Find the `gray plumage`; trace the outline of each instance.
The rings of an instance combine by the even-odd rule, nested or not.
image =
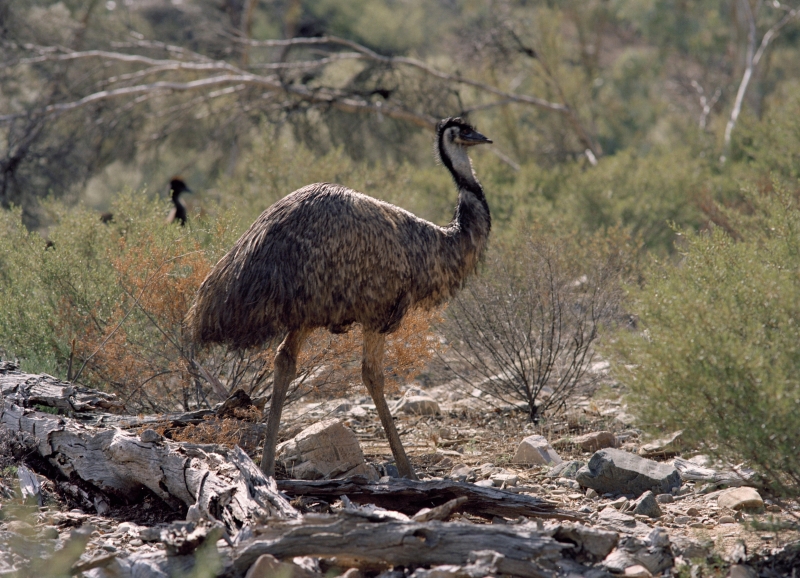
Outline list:
[[[307,332],[322,326],[335,333],[345,331],[352,323],[361,323],[365,334],[365,365],[375,366],[382,357],[383,335],[396,330],[411,307],[432,308],[453,296],[476,266],[484,252],[491,226],[489,208],[466,152],[466,147],[490,141],[459,118],[441,120],[437,128],[438,155],[454,177],[458,190],[458,203],[453,221],[446,227],[437,226],[395,206],[338,185],[323,183],[310,185],[293,192],[267,209],[216,265],[201,286],[187,318],[188,331],[197,343],[224,342],[240,348],[259,346],[286,336],[287,368],[293,374],[296,355]],[[365,383],[375,397],[366,374]],[[379,376],[381,399],[383,378]]]

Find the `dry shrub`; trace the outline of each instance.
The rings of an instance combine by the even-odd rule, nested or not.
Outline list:
[[[176,441],[203,444],[218,444],[231,447],[237,445],[247,452],[253,452],[261,447],[263,431],[256,424],[262,420],[261,411],[254,407],[248,408],[235,408],[233,418],[219,418],[215,416],[207,416],[201,424],[191,424],[181,429],[172,432],[172,439]]]
[[[299,361],[298,380],[294,383],[301,393],[317,397],[343,396],[347,394],[352,386],[361,383],[362,331],[361,326],[355,326],[350,332],[340,335],[333,335],[323,329],[318,329],[311,335],[302,349]],[[432,326],[441,320],[441,312],[437,310],[432,311],[414,310],[407,314],[398,330],[386,337],[384,361],[387,392],[397,392],[399,384],[408,381],[420,373],[428,361],[438,352],[441,345],[439,339],[432,333]]]
[[[537,422],[543,414],[563,409],[567,400],[577,387],[592,383],[595,377],[589,370],[595,353],[595,344],[603,327],[614,322],[621,315],[622,282],[632,271],[636,246],[625,232],[613,230],[585,241],[539,230],[522,235],[512,244],[494,246],[487,257],[483,273],[472,280],[449,308],[444,328],[450,347],[445,369],[471,388],[476,388],[498,403],[524,404],[531,420]]]

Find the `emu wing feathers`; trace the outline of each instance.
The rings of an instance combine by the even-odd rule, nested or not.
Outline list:
[[[192,336],[199,342],[226,342],[238,347],[249,347],[263,344],[299,327],[326,327],[337,333],[356,321],[371,330],[390,332],[398,327],[406,311],[413,306],[431,307],[450,297],[474,264],[474,259],[465,260],[455,227],[442,228],[418,218],[409,212],[338,185],[316,184],[297,190],[268,208],[217,264],[202,284],[187,320]]]

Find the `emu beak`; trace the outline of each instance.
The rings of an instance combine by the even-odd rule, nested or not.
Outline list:
[[[485,136],[478,132],[474,130],[468,133],[460,135],[460,139],[464,141],[464,144],[468,146],[472,146],[480,144],[490,144],[494,142]]]

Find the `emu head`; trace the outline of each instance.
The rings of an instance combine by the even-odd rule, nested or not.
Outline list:
[[[170,192],[172,199],[177,199],[181,193],[190,193],[192,192],[185,183],[182,178],[176,176],[171,179],[170,184]]]
[[[441,142],[445,146],[454,144],[463,147],[467,147],[494,142],[480,133],[472,126],[459,117],[452,117],[440,121],[437,126],[437,140]]]

